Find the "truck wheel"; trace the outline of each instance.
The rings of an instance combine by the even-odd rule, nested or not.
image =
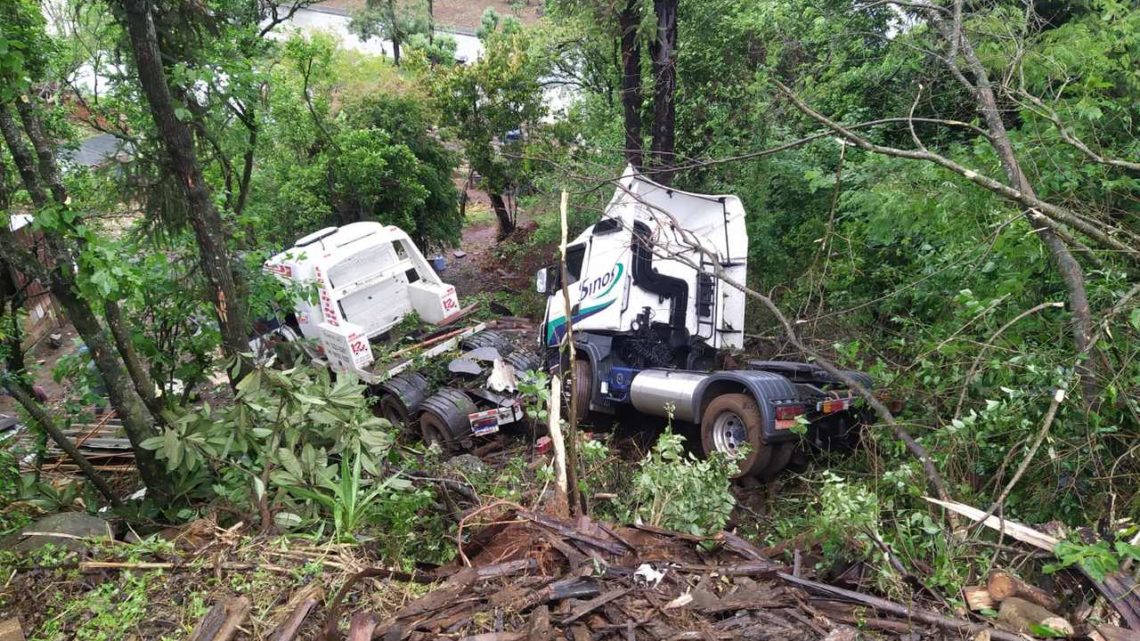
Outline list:
[[[575,359],[571,370],[572,378],[575,383],[576,400],[578,411],[577,419],[581,420],[589,414],[593,387],[593,376],[592,367],[588,359]]]
[[[505,356],[510,351],[512,346],[510,340],[504,335],[494,330],[484,330],[466,337],[460,340],[459,345],[463,351],[470,351],[485,347],[491,347],[499,351],[500,355]]]
[[[758,478],[763,482],[767,483],[775,479],[788,465],[791,459],[795,449],[795,443],[790,442],[779,444],[771,447],[772,451],[771,459],[768,465],[758,474]]]
[[[419,421],[422,437],[426,444],[438,443],[442,450],[447,453],[454,453],[473,446],[468,415],[478,410],[475,405],[463,390],[452,388],[443,388],[422,403],[423,411]]]
[[[380,385],[380,397],[378,407],[380,416],[386,419],[397,427],[411,425],[413,417],[430,392],[430,383],[424,376],[418,373],[407,372],[397,375]]]
[[[738,461],[738,471],[732,478],[758,475],[770,464],[773,451],[763,440],[763,418],[755,400],[747,394],[722,394],[714,399],[704,412],[701,424],[702,445],[707,456],[715,452],[733,455],[744,445],[748,445],[748,455]]]
[[[517,376],[528,371],[538,370],[542,367],[542,363],[539,357],[532,352],[519,350],[521,351],[516,351],[505,357],[505,362],[511,365]]]

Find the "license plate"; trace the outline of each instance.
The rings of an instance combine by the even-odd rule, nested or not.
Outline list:
[[[500,426],[515,422],[524,418],[524,412],[520,404],[513,402],[509,405],[489,410],[468,414],[469,421],[473,435],[478,436],[483,436],[496,433],[500,430]]]
[[[499,411],[495,409],[469,414],[469,419],[472,432],[475,436],[483,436],[493,434],[499,432]]]

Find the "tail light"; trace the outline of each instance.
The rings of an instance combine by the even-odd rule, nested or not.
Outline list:
[[[818,410],[825,414],[829,414],[847,410],[851,408],[852,399],[848,397],[849,398],[841,398],[831,399],[823,401],[818,404]]]
[[[796,418],[807,413],[806,406],[798,404],[791,404],[789,405],[780,405],[775,408],[775,425],[776,429],[791,429],[796,423]]]

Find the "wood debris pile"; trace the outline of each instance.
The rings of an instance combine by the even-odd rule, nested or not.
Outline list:
[[[517,508],[477,534],[460,552],[466,563],[414,581],[442,580],[438,587],[383,618],[361,607],[350,617],[340,614],[355,608],[340,605],[355,580],[379,575],[377,571],[360,573],[346,584],[331,605],[323,634],[326,641],[345,638],[345,618],[349,640],[422,641],[447,637],[469,641],[601,640],[605,639],[669,641],[731,639],[855,639],[853,624],[894,634],[918,634],[913,638],[988,634],[990,639],[1012,641],[1019,636],[979,623],[951,618],[793,576],[790,569],[765,558],[752,544],[728,532],[708,539],[646,527],[617,527],[586,519],[569,521]]]
[[[112,410],[100,415],[91,423],[76,423],[63,430],[63,434],[75,444],[83,455],[98,471],[112,473],[131,473],[135,471],[134,454],[121,422]],[[78,468],[64,452],[48,438],[39,463],[44,471],[81,478]],[[37,451],[37,431],[24,430],[16,437],[24,451]],[[31,471],[34,460],[29,459],[22,464],[23,471]]]

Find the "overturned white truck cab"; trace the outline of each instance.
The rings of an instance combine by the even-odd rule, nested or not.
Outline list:
[[[535,285],[548,299],[540,337],[550,369],[571,368],[577,384],[577,407],[607,414],[630,411],[699,424],[704,451],[740,455],[740,476],[772,477],[788,464],[801,441],[819,447],[853,444],[869,415],[858,407],[846,386],[817,365],[779,361],[748,361],[743,369],[713,370],[725,354],[743,347],[746,296],[738,286],[746,283],[748,240],[744,208],[736,196],[689,193],[662,186],[627,167],[601,220],[588,228],[566,247],[566,294],[558,266],[539,271]],[[570,364],[565,349],[567,315],[571,318],[577,360]],[[849,372],[870,388],[871,379],[862,373]]]
[[[397,227],[373,222],[359,222],[339,227],[327,227],[297,240],[293,247],[269,259],[264,268],[286,283],[300,287],[316,286],[316,301],[305,295],[298,296],[295,305],[297,323],[303,336],[320,342],[333,368],[343,371],[362,368],[373,362],[370,340],[387,332],[413,311],[425,322],[437,325],[460,310],[455,287],[442,282],[407,234]]]
[[[438,443],[447,451],[471,446],[474,438],[495,433],[503,425],[521,420],[523,411],[514,389],[488,383],[488,373],[506,368],[516,371],[535,369],[539,364],[533,354],[515,350],[505,336],[478,327],[454,332],[455,336],[420,353],[420,357],[440,356],[458,348],[466,366],[464,375],[456,375],[441,387],[413,369],[411,361],[377,364],[372,345],[413,312],[427,325],[448,325],[461,311],[455,287],[442,281],[407,233],[397,227],[376,222],[358,222],[339,227],[328,227],[303,237],[290,248],[268,259],[263,268],[296,291],[293,314],[275,332],[278,339],[306,338],[316,342],[316,349],[309,352],[316,362],[340,373],[350,373],[361,379],[377,399],[377,410],[395,424],[419,425],[425,441]]]

